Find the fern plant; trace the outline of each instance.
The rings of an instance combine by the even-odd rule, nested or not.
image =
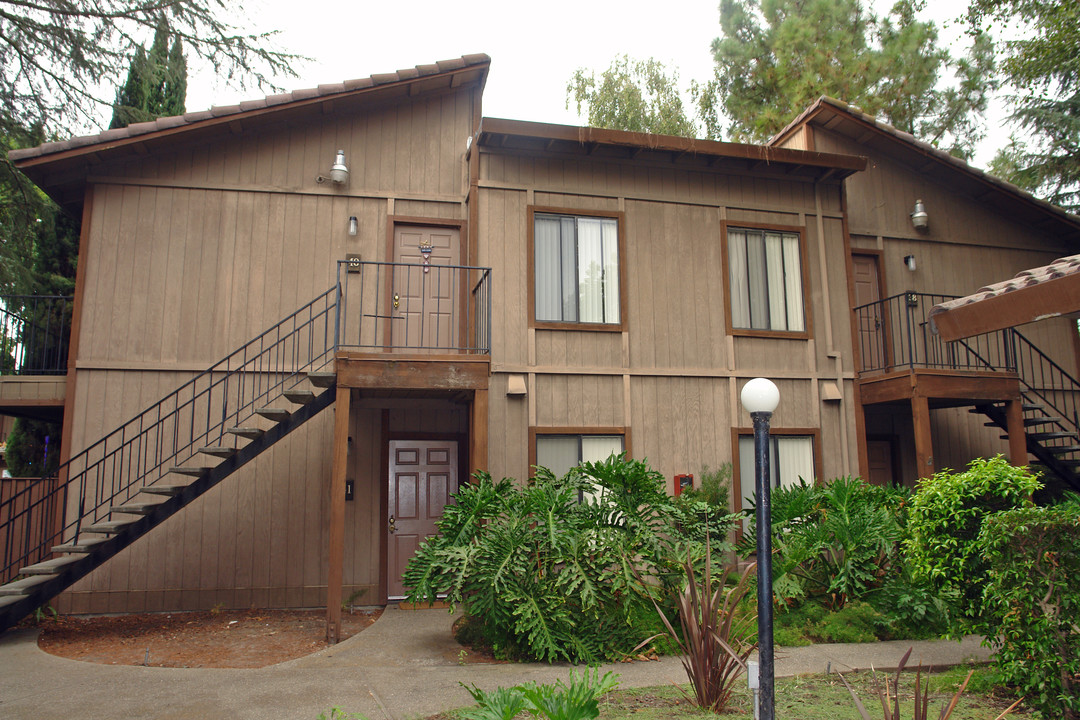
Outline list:
[[[660,626],[652,610],[654,600],[669,608],[680,583],[679,555],[696,542],[678,525],[671,500],[664,491],[664,478],[643,463],[615,456],[604,462],[588,463],[559,479],[545,468],[537,468],[536,477],[522,486],[508,479],[495,482],[485,473],[476,473],[475,482],[460,489],[439,524],[439,535],[424,542],[407,567],[403,582],[411,589],[410,602],[428,602],[443,594],[452,607],[461,605],[469,622],[499,655],[549,661],[591,662],[621,657]]]

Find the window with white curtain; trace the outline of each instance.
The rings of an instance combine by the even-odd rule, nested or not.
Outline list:
[[[742,329],[805,332],[800,242],[800,234],[760,229],[728,228],[729,285],[732,327]]]
[[[535,319],[539,322],[620,324],[620,300],[618,246],[618,221],[613,218],[589,217],[536,213],[534,217]]]
[[[538,434],[536,438],[536,464],[548,468],[558,477],[562,477],[572,468],[584,462],[604,462],[613,454],[618,454],[624,451],[623,435],[546,435]]]
[[[798,484],[802,478],[808,484],[813,483],[815,475],[814,454],[814,440],[812,436],[783,435],[771,435],[769,439],[770,457],[770,484],[771,488],[788,487]],[[756,494],[754,440],[753,435],[740,435],[738,443],[740,483],[743,497],[742,508],[749,508]]]

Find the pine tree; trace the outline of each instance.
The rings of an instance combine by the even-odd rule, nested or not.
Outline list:
[[[126,81],[117,94],[110,129],[126,126],[133,123],[150,121],[159,117],[183,114],[185,110],[187,69],[180,38],[176,36],[170,49],[169,42],[170,31],[166,20],[162,18],[157,27],[149,53],[141,46],[137,47],[133,56]]]

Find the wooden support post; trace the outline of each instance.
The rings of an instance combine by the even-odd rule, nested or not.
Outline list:
[[[477,470],[486,470],[488,466],[488,389],[477,389],[474,393],[470,417],[470,475]]]
[[[934,460],[928,398],[916,396],[911,398],[917,463],[917,470],[919,478],[929,478],[935,473]]]
[[[328,643],[334,644],[340,641],[344,552],[344,528],[346,483],[351,389],[339,385],[336,391],[332,470],[329,488],[329,554],[327,589],[327,622],[326,637]]]
[[[1012,464],[1021,467],[1028,465],[1028,457],[1022,405],[1022,400],[1018,398],[1007,401],[1006,406],[1007,434],[1008,432],[1010,460]]]

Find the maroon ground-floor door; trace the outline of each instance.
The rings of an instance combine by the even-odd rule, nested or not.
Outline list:
[[[458,473],[458,446],[456,441],[420,441],[390,440],[387,533],[387,586],[389,599],[400,599],[408,593],[401,580],[406,565],[424,539],[436,534],[436,524],[456,488]]]

